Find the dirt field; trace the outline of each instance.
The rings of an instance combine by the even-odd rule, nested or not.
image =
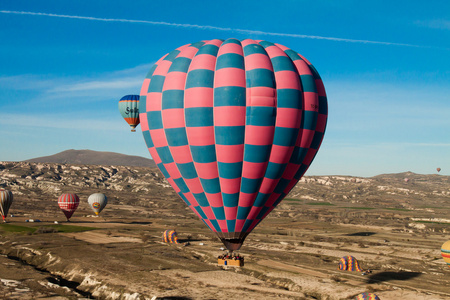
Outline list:
[[[106,220],[98,218],[74,217],[69,226],[94,227],[98,229],[81,232],[59,233],[36,233],[30,234],[3,232],[2,237],[2,251],[6,256],[1,257],[0,273],[2,280],[0,291],[3,299],[36,299],[47,297],[51,299],[74,299],[84,297],[102,299],[163,299],[224,299],[237,296],[249,299],[350,299],[359,293],[366,291],[373,291],[382,299],[398,299],[406,296],[411,299],[450,299],[450,270],[440,258],[440,245],[443,238],[442,234],[428,234],[424,237],[409,233],[394,233],[388,228],[377,228],[343,224],[328,225],[320,222],[303,220],[303,225],[283,224],[282,220],[271,218],[249,237],[240,253],[246,257],[244,268],[220,267],[216,265],[216,256],[221,253],[221,244],[198,222],[193,219],[183,223],[171,224],[164,219],[138,220]],[[363,268],[370,268],[374,273],[364,276],[357,272],[338,271],[337,265],[340,257],[350,254],[358,258]],[[161,229],[177,227],[180,240],[191,242],[188,246],[161,243]],[[11,219],[9,224],[32,227],[52,226],[52,222],[26,223],[20,216]],[[66,287],[61,287],[58,277],[73,283]]]
[[[0,224],[0,299],[259,299],[352,299],[361,292],[373,292],[383,299],[450,299],[450,270],[440,256],[440,246],[450,238],[450,224],[443,219],[450,214],[448,184],[441,188],[429,187],[429,194],[416,186],[417,196],[394,195],[386,197],[379,193],[380,201],[373,201],[371,195],[378,189],[366,186],[367,193],[355,199],[360,202],[351,203],[341,195],[352,195],[355,185],[332,196],[328,187],[317,187],[308,194],[304,189],[315,185],[311,183],[293,191],[315,199],[324,194],[320,201],[307,200],[297,195],[290,196],[249,235],[240,252],[245,258],[245,266],[241,268],[217,266],[217,256],[223,253],[220,249],[223,245],[190,210],[186,209],[169,188],[159,185],[155,192],[137,193],[137,198],[126,197],[126,192],[116,192],[100,217],[93,217],[86,204],[82,203],[69,223],[56,206],[55,199],[47,196],[36,197],[18,193],[10,212],[15,217],[8,217],[8,224]],[[372,270],[371,274],[338,270],[339,258],[350,254],[358,259],[362,268]],[[177,229],[180,244],[166,244],[161,241],[162,232],[167,229]],[[31,218],[41,222],[25,222]],[[397,203],[411,207],[407,209]]]

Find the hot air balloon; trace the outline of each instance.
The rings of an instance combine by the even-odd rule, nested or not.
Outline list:
[[[3,189],[0,189],[0,208],[2,217],[4,222],[6,222],[6,220],[5,219],[8,213],[10,207],[13,201],[13,195],[11,191]]]
[[[351,256],[345,256],[341,258],[339,264],[339,268],[340,270],[349,271],[356,271],[360,272],[364,270],[359,266],[359,263],[355,257]]]
[[[163,234],[162,241],[166,243],[173,243],[178,244],[178,239],[177,234],[175,230],[165,230]]]
[[[444,260],[449,267],[450,267],[450,241],[446,241],[441,247],[441,254]]]
[[[135,127],[140,123],[139,118],[139,95],[127,95],[123,97],[122,97],[119,102],[119,111],[126,122],[130,125],[131,129],[132,132],[136,132]]]
[[[79,204],[79,198],[76,194],[70,193],[65,193],[67,194],[62,194],[58,199],[58,205],[65,215],[67,219],[68,222],[69,220],[77,208]]]
[[[99,215],[99,214],[104,208],[107,204],[107,197],[102,193],[94,193],[88,197],[88,201],[89,205],[97,216]]]
[[[358,295],[355,299],[356,300],[380,300],[380,299],[377,295],[372,293],[365,292],[363,293]]]
[[[305,173],[316,154],[324,136],[327,118],[327,99],[322,81],[316,70],[304,57],[284,46],[264,41],[228,39],[224,41],[217,39],[184,45],[162,57],[150,70],[141,88],[140,118],[143,135],[150,153],[162,173],[177,193],[198,216],[221,240],[230,252],[239,249],[247,236],[281,201]]]
[[[438,167],[436,170],[438,171],[436,172],[440,172],[441,170],[442,169]]]

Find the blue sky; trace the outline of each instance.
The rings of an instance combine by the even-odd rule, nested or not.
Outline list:
[[[118,100],[125,94],[139,94],[141,84],[152,64],[165,54],[184,44],[216,38],[260,39],[280,43],[302,54],[315,66],[324,81],[329,103],[329,118],[323,145],[306,175],[344,175],[365,176],[410,171],[423,174],[436,174],[436,167],[441,167],[443,175],[450,175],[450,1],[310,1],[290,0],[268,1],[158,1],[42,0],[38,1],[2,0],[0,4],[0,117],[0,161],[17,161],[54,154],[69,149],[90,149],[150,157],[139,127],[136,133],[131,133],[118,112]]]

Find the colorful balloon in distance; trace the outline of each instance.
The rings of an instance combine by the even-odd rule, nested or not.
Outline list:
[[[441,170],[442,169],[438,167],[436,170],[438,171],[436,172],[440,172]]]
[[[76,194],[72,193],[66,193],[61,195],[58,199],[58,204],[60,208],[66,217],[68,222],[71,217],[77,208],[79,204],[79,198]]]
[[[230,252],[239,249],[247,236],[281,201],[305,173],[315,156],[323,139],[327,118],[327,99],[323,83],[315,68],[301,55],[284,46],[263,41],[228,39],[224,41],[216,39],[182,46],[159,59],[150,70],[142,85],[140,99],[140,118],[143,135],[151,156],[172,187],[188,206],[221,240]]]
[[[13,195],[11,191],[3,189],[0,189],[0,208],[3,221],[6,222],[6,218],[10,207],[13,201]]]
[[[178,244],[178,239],[177,234],[175,230],[165,230],[163,234],[162,241],[166,243],[173,243]]]
[[[357,300],[380,300],[380,298],[375,294],[366,292],[361,294],[360,294],[354,299]]]
[[[96,215],[98,216],[100,212],[104,209],[107,204],[107,197],[102,193],[94,193],[88,197],[88,201],[89,205]]]
[[[450,267],[450,241],[446,241],[441,247],[441,254],[444,260],[449,267]]]
[[[130,125],[132,133],[133,132],[137,131],[135,130],[136,126],[140,123],[139,116],[139,100],[140,96],[138,95],[127,95],[123,97],[122,97],[119,102],[119,111],[126,122]]]
[[[339,264],[339,269],[345,271],[356,271],[360,272],[364,270],[360,267],[358,260],[355,257],[351,256],[345,256],[341,258]]]

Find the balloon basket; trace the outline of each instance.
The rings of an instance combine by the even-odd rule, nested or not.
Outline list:
[[[240,267],[244,266],[244,262],[243,260],[225,259],[218,259],[218,265],[227,266]]]
[[[218,256],[218,265],[225,266],[241,267],[244,266],[244,257],[238,254],[237,255],[233,255],[231,251],[230,253],[221,255]]]

